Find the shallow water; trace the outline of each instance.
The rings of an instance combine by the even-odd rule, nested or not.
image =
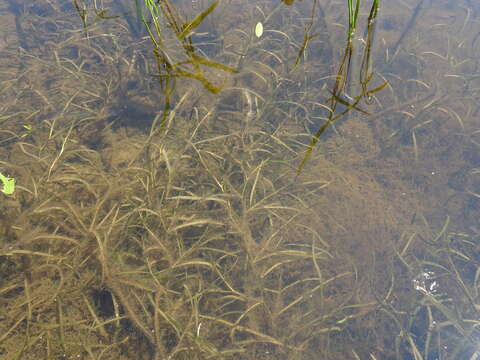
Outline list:
[[[291,5],[270,1],[222,1],[188,34],[185,25],[213,3],[200,0],[164,2],[159,33],[150,38],[129,1],[96,4],[87,2],[4,0],[0,2],[0,104],[0,166],[17,179],[17,193],[2,202],[0,271],[4,274],[0,287],[2,297],[0,354],[6,358],[109,358],[176,359],[191,358],[300,359],[477,359],[479,209],[480,203],[478,69],[480,39],[479,6],[472,1],[382,1],[368,40],[367,21],[371,4],[363,2],[349,60],[341,63],[348,48],[345,4],[341,1],[295,1]],[[264,24],[261,38],[253,33],[258,22]]]

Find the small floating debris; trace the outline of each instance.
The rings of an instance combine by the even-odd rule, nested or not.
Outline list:
[[[263,32],[263,24],[260,22],[259,21],[256,25],[255,30],[255,36],[256,34],[257,38],[260,38],[262,36]]]

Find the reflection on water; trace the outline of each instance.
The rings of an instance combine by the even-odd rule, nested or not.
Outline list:
[[[349,41],[345,1],[159,1],[158,13],[139,2],[38,1],[0,0],[2,31],[0,39],[0,167],[17,181],[13,196],[2,195],[0,225],[0,358],[205,359],[476,359],[478,355],[478,269],[480,192],[478,91],[479,7],[471,1],[384,1],[371,27],[367,26],[372,4],[363,3],[353,37]],[[255,25],[263,23],[263,36],[255,37]]]
[[[432,271],[423,271],[413,279],[414,288],[419,291],[426,295],[435,295],[435,293],[438,293],[439,285],[436,279],[435,273]]]

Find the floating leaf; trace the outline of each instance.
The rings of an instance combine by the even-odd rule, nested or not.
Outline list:
[[[9,195],[13,194],[13,193],[15,189],[15,179],[13,178],[9,178],[0,173],[0,180],[3,184],[3,188],[1,190],[4,194]]]
[[[259,21],[256,25],[255,30],[255,34],[259,39],[262,36],[263,32],[263,24],[260,22]]]

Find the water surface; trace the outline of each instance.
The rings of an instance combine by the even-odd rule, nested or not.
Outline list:
[[[383,1],[368,33],[367,19],[372,4],[363,2],[349,57],[348,22],[345,1],[221,1],[216,7],[204,0],[164,1],[159,8],[159,32],[147,33],[132,2],[35,1],[0,0],[1,35],[0,46],[0,150],[2,171],[16,178],[16,194],[3,197],[1,208],[0,354],[7,359],[134,359],[477,359],[479,214],[480,182],[478,76],[480,37],[479,6],[471,1]],[[259,21],[265,30],[259,38],[254,32]],[[191,21],[203,11],[205,16],[199,25]],[[153,23],[143,7],[146,24]]]

